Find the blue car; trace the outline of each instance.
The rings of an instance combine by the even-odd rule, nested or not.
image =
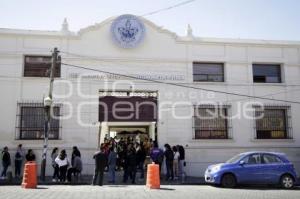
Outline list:
[[[282,153],[264,152],[247,152],[236,155],[225,163],[217,164],[209,166],[205,172],[205,181],[209,183],[222,186],[228,188],[232,188],[239,184],[273,184],[280,185],[284,188],[288,189],[293,187],[297,181],[297,175],[294,167],[292,163],[287,159],[286,155]]]

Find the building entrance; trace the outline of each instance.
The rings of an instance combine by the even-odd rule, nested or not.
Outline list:
[[[152,140],[157,140],[156,130],[157,114],[158,110],[157,105],[157,92],[143,91],[136,91],[132,92],[124,91],[112,91],[114,92],[101,91],[99,99],[99,120],[100,124],[99,135],[99,144],[103,143],[105,139],[114,138],[118,140],[131,140],[131,142],[141,142]]]
[[[133,142],[137,142],[138,143],[147,141],[150,137],[149,132],[149,127],[147,126],[111,126],[109,127],[108,136],[111,138],[115,138],[119,140],[129,140]]]

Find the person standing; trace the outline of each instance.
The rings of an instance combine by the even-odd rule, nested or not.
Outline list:
[[[140,179],[144,179],[144,165],[146,158],[146,151],[144,147],[143,142],[141,142],[137,147],[137,164],[140,171],[141,172]]]
[[[178,179],[179,175],[179,161],[180,155],[178,151],[178,148],[175,146],[172,147],[172,148],[174,155],[173,163],[173,167],[174,179]]]
[[[150,157],[154,163],[159,165],[160,174],[161,174],[162,162],[163,164],[164,157],[164,153],[158,146],[157,142],[155,141],[154,141],[153,145],[153,149],[152,147],[150,154]]]
[[[2,154],[2,162],[3,170],[1,174],[1,179],[6,179],[6,175],[8,167],[11,165],[11,161],[10,154],[8,151],[8,147],[6,145],[3,149]]]
[[[68,169],[67,174],[67,178],[68,182],[71,182],[72,180],[72,174],[75,175],[81,173],[82,169],[82,161],[80,156],[79,155],[81,154],[75,153],[75,157],[73,159],[72,167]]]
[[[123,142],[123,137],[121,137],[119,143],[118,141],[116,145],[117,153],[117,164],[116,166],[118,171],[120,171],[122,167],[123,150],[124,140]]]
[[[165,147],[165,151],[164,154],[166,159],[165,163],[166,161],[166,167],[167,171],[166,180],[171,180],[169,179],[173,180],[174,179],[173,166],[174,154],[169,144],[165,144],[164,147]]]
[[[59,176],[60,182],[64,182],[66,181],[66,177],[67,169],[69,165],[69,163],[66,152],[63,148],[60,153],[55,160],[55,161],[58,165],[59,169]]]
[[[185,165],[185,150],[183,146],[181,145],[178,146],[178,151],[180,155],[179,162],[179,176],[181,176],[182,180],[183,181],[184,181],[185,175],[184,167]]]
[[[21,170],[24,157],[24,153],[22,148],[22,144],[19,144],[17,150],[15,154],[15,176],[16,178],[20,178],[21,174]]]
[[[111,147],[110,150],[108,157],[108,162],[109,176],[110,178],[109,183],[115,183],[115,174],[117,159],[117,154],[114,150],[114,147]]]
[[[144,148],[146,152],[146,155],[150,155],[151,148],[152,142],[152,140],[148,138],[147,137],[143,143],[144,143]]]
[[[126,183],[128,179],[129,176],[133,185],[134,183],[135,185],[136,170],[137,164],[136,157],[136,153],[135,149],[132,144],[129,144],[128,147],[128,149],[126,157],[126,161],[127,167],[126,171],[124,171],[124,175],[123,182]]]
[[[93,157],[95,160],[95,169],[93,179],[92,185],[97,185],[102,186],[103,184],[103,179],[105,167],[107,166],[107,155],[106,157],[103,145],[100,149],[100,151],[96,152]]]
[[[26,161],[35,161],[36,159],[35,155],[32,149],[29,149],[26,155]]]
[[[56,146],[52,151],[51,156],[52,162],[52,166],[54,170],[53,176],[52,177],[52,181],[55,182],[59,179],[59,167],[57,163],[55,161],[56,157],[57,159],[58,153],[58,149]]]

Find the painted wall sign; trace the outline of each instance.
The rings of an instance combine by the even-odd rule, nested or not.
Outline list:
[[[186,80],[185,75],[177,74],[125,74],[136,78],[137,78],[141,80],[145,79],[148,80],[156,80],[175,81],[182,81]],[[105,80],[103,79],[111,80],[132,79],[116,75],[110,74],[98,73],[88,74],[84,74],[73,72],[72,72],[67,75],[68,79],[69,78],[75,79],[78,78],[96,80]]]
[[[137,17],[133,15],[125,14],[127,15],[122,15],[116,18],[113,22],[111,26],[111,31],[112,37],[116,44],[121,47],[124,48],[134,48],[140,44],[144,38],[145,34],[145,28],[143,22]]]

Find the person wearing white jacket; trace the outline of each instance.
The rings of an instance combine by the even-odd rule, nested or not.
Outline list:
[[[55,160],[55,161],[59,168],[59,176],[60,182],[65,182],[66,180],[66,175],[69,164],[69,163],[66,152],[65,150],[62,150]]]

